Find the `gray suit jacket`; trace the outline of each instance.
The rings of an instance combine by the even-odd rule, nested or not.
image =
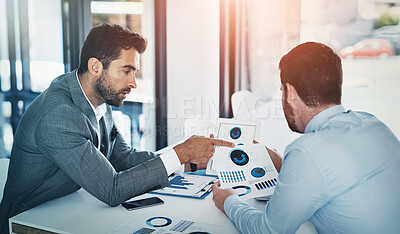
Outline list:
[[[39,95],[32,103],[21,118],[15,137],[11,155],[8,176],[0,209],[0,227],[1,233],[8,230],[8,218],[27,210],[49,200],[63,196],[78,190],[82,187],[98,199],[111,206],[115,206],[132,197],[168,185],[168,176],[165,168],[161,160],[158,156],[148,152],[139,152],[131,148],[125,141],[114,125],[110,106],[107,105],[107,112],[104,116],[108,143],[108,152],[105,157],[96,147],[99,143],[96,131],[98,127],[95,115],[78,82],[75,71],[63,75],[55,79],[46,91]]]

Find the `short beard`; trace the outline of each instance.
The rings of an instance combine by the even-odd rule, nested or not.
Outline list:
[[[298,128],[297,128],[295,119],[294,118],[294,113],[293,109],[286,100],[283,100],[283,109],[286,120],[289,127],[292,131],[299,133],[301,133]]]
[[[95,88],[99,95],[104,99],[105,103],[106,103],[112,106],[119,107],[123,104],[124,100],[118,95],[122,92],[120,91],[116,91],[111,88],[111,86],[106,79],[106,71],[104,70],[103,72],[97,80],[95,86]]]

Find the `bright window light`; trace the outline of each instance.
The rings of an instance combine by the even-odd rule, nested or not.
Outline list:
[[[91,4],[91,10],[92,14],[142,14],[143,12],[143,3],[141,2],[104,2],[92,1]]]

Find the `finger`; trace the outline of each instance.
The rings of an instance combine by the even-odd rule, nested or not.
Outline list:
[[[254,145],[255,144],[259,144],[259,142],[255,140],[253,140]]]
[[[210,138],[214,138],[214,135],[212,134],[210,134]]]
[[[218,139],[210,139],[212,144],[214,145],[221,146],[233,147],[235,147],[235,144],[231,142]]]
[[[186,172],[190,171],[190,164],[189,163],[185,163],[184,166],[184,172]]]
[[[219,181],[215,183],[211,186],[213,191],[216,190],[220,189],[220,182]]]
[[[213,152],[215,149],[215,147],[211,145],[210,144],[209,148],[207,147],[209,151]]]
[[[201,163],[197,164],[197,168],[198,170],[205,169],[206,169],[208,162],[204,163]]]

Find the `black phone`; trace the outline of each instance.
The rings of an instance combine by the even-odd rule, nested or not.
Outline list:
[[[122,206],[126,208],[128,210],[140,209],[141,208],[152,206],[164,204],[164,201],[157,197],[149,197],[151,198],[139,199],[141,200],[130,201],[122,203]]]

